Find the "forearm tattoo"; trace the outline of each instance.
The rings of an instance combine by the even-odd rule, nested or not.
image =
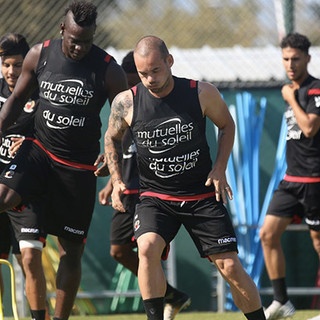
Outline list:
[[[128,93],[126,94],[121,94],[116,97],[112,103],[110,116],[109,121],[109,126],[105,136],[105,153],[112,181],[121,180],[121,170],[122,148],[122,138],[128,126],[128,125],[125,119],[128,114],[130,108],[132,108],[132,96],[131,98]]]

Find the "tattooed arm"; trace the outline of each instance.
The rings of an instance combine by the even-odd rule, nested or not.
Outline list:
[[[121,166],[122,152],[121,141],[126,130],[131,123],[133,111],[133,99],[131,90],[127,90],[117,95],[113,101],[111,107],[111,113],[109,119],[109,125],[105,135],[105,157],[107,162],[113,185],[112,200],[112,205],[114,209],[124,212],[125,210],[121,202],[120,197],[121,193],[125,191],[126,189],[121,176]]]

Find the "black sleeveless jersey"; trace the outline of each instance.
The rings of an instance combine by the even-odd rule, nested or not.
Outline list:
[[[62,50],[62,40],[49,40],[44,42],[36,72],[38,81],[40,100],[39,108],[35,120],[35,136],[45,148],[56,156],[72,161],[87,164],[91,164],[95,161],[100,149],[99,143],[101,123],[99,114],[108,97],[104,87],[105,74],[109,63],[113,58],[97,46],[93,45],[90,52],[80,61],[74,60],[65,56]]]
[[[293,176],[307,177],[320,176],[320,129],[316,134],[316,135],[310,138],[305,137],[298,125],[291,106],[287,105],[285,115],[288,128],[287,137],[287,149],[286,153],[287,167],[287,174]],[[312,113],[316,114],[320,117],[320,80],[313,77],[310,75],[296,92],[296,98],[300,106],[307,114]]]
[[[9,149],[13,143],[10,138],[19,138],[31,135],[33,133],[34,125],[34,117],[36,109],[37,109],[39,100],[37,91],[35,92],[27,102],[24,107],[21,113],[15,123],[8,128],[5,132],[2,138],[2,143],[0,147],[0,173],[4,168],[13,158],[9,153]],[[7,83],[4,78],[0,78],[0,110],[7,99],[11,94]]]
[[[205,184],[209,171],[213,169],[206,137],[206,120],[203,116],[198,96],[198,83],[192,80],[174,77],[174,88],[165,98],[155,98],[141,83],[132,89],[134,95],[133,106],[133,117],[131,127],[137,149],[137,159],[140,178],[140,192],[148,191],[170,195],[185,196],[202,194],[214,191],[212,186],[207,188]]]

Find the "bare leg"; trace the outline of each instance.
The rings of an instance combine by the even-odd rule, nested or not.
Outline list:
[[[146,233],[138,238],[139,257],[138,280],[141,293],[143,300],[148,299],[160,297],[164,297],[166,289],[166,278],[162,267],[161,260],[161,254],[166,244],[162,237],[154,233]]]
[[[25,271],[26,282],[25,286],[26,294],[31,310],[45,310],[46,304],[46,283],[41,260],[42,255],[42,251],[34,248],[25,248],[21,250],[24,273]]]
[[[133,247],[131,243],[126,243],[128,244],[115,245],[111,245],[110,254],[112,258],[129,270],[135,275],[137,276],[138,268],[139,261],[137,252],[133,250]]]
[[[245,271],[242,266],[236,252],[228,252],[224,253],[216,254],[209,257],[215,264],[223,277],[228,283],[230,286],[230,288],[234,302],[239,309],[244,313],[249,313],[257,310],[261,308],[261,302],[260,298],[259,293],[256,286],[253,281]]]
[[[19,194],[12,189],[8,188],[6,185],[2,184],[0,184],[0,212],[3,212],[13,208],[19,205],[21,201],[21,198]]]
[[[313,244],[314,248],[318,255],[320,261],[320,231],[310,230],[310,235],[313,242]]]
[[[56,305],[55,310],[54,317],[65,320],[69,318],[79,286],[81,278],[81,259],[84,248],[84,244],[80,243],[73,242],[65,239],[59,238],[59,246],[60,260],[59,267],[57,272],[56,281],[57,292],[56,293]]]
[[[265,218],[264,223],[260,231],[260,237],[263,250],[265,263],[270,280],[278,279],[285,277],[285,260],[284,255],[281,244],[281,236],[285,230],[287,226],[291,223],[292,219],[290,218],[281,218],[277,216],[267,215]]]

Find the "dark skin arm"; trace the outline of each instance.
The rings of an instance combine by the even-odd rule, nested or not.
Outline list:
[[[114,99],[117,94],[127,89],[128,87],[127,79],[124,71],[121,66],[114,62],[111,62],[107,70],[105,77],[105,88],[109,94],[108,99],[111,106]],[[103,177],[104,176],[108,176],[109,172],[106,160],[104,156],[99,156],[95,163],[96,166],[102,161],[102,165],[93,173],[97,176]]]
[[[4,104],[1,110],[0,115],[0,138],[2,137],[2,133],[18,118],[26,102],[31,95],[38,86],[38,84],[35,72],[39,60],[42,44],[38,44],[31,48],[24,60],[22,68],[22,72],[11,95]],[[0,141],[1,144],[1,138]]]

